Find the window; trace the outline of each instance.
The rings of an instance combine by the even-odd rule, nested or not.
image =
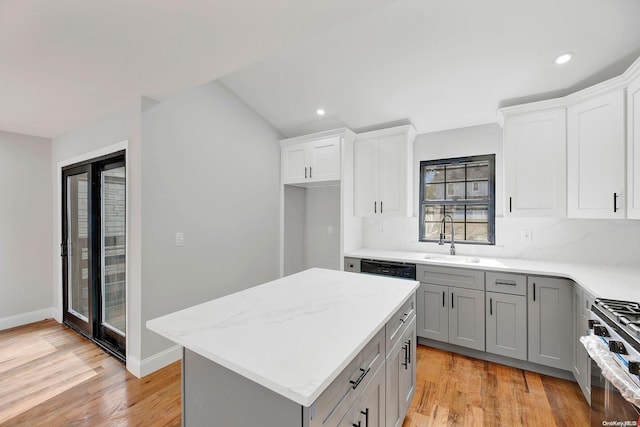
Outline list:
[[[420,241],[439,241],[441,224],[444,215],[450,215],[454,222],[455,242],[482,244],[495,244],[495,154],[487,155],[426,161],[420,162]],[[451,237],[451,226],[448,220],[445,225],[445,236],[448,241]]]

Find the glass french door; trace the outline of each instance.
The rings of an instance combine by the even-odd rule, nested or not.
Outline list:
[[[126,181],[124,154],[123,152],[64,168],[62,194],[63,241],[61,245],[61,254],[63,258],[63,298],[64,322],[121,359],[125,357],[126,329]]]

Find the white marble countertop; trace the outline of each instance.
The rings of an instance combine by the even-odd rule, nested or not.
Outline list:
[[[401,306],[417,290],[418,282],[407,280],[314,268],[148,321],[147,328],[247,378],[304,406],[310,406]]]
[[[374,249],[358,249],[344,254],[348,257],[417,263],[417,264],[447,266],[452,267],[531,274],[547,275],[572,279],[597,297],[640,302],[640,267],[626,267],[611,265],[586,264],[510,258],[495,258],[460,255],[453,256],[420,252],[397,251]],[[473,262],[456,262],[457,259],[462,260],[467,259]]]

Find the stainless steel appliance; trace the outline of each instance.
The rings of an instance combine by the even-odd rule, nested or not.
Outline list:
[[[631,302],[605,299],[596,299],[591,309],[591,319],[589,323],[592,333],[590,337],[583,337],[581,341],[587,350],[591,359],[591,426],[640,426],[640,304]]]
[[[416,265],[414,264],[397,262],[370,260],[361,260],[361,273],[376,274],[396,277],[415,280],[416,276]]]

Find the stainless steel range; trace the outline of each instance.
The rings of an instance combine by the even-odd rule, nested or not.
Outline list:
[[[592,333],[589,337],[582,337],[581,341],[587,350],[591,359],[591,426],[640,426],[640,304],[632,302],[604,299],[596,299],[591,309],[591,319],[589,323]]]

